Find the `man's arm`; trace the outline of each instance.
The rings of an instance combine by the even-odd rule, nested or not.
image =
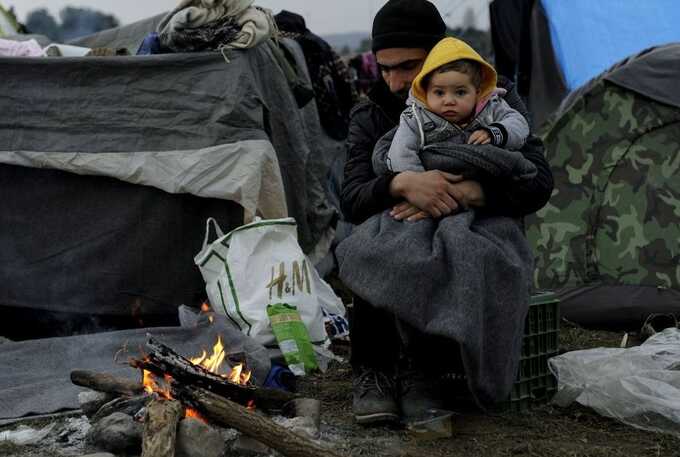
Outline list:
[[[534,213],[543,207],[550,198],[554,186],[553,175],[544,153],[544,145],[540,138],[530,135],[520,150],[524,157],[533,163],[537,169],[537,175],[531,180],[520,184],[509,180],[485,179],[480,182],[485,198],[485,208],[490,214],[514,217],[519,217]],[[528,120],[529,114],[513,83],[506,78],[499,77],[499,86],[507,90],[504,100],[512,108],[516,110]]]
[[[520,183],[510,180],[484,179],[480,182],[485,196],[485,211],[491,214],[514,217],[519,217],[534,213],[543,207],[551,196],[554,184],[552,172],[544,154],[544,147],[541,139],[530,135],[520,152],[537,167],[537,174],[533,179]]]
[[[344,179],[341,194],[341,207],[346,220],[357,225],[371,216],[397,204],[398,200],[390,194],[390,185],[395,173],[389,173],[377,177],[373,171],[372,162],[373,149],[377,141],[379,132],[372,132],[370,127],[375,127],[369,111],[366,107],[358,107],[351,115],[347,140],[347,159],[344,172]]]
[[[437,217],[457,210],[458,204],[452,196],[455,192],[454,187],[461,179],[451,174],[438,171],[390,173],[377,177],[373,171],[372,160],[373,149],[380,134],[366,107],[358,107],[351,115],[347,144],[347,158],[341,195],[341,207],[346,220],[355,224],[359,224],[375,214],[389,208],[393,208],[405,199],[431,216]]]

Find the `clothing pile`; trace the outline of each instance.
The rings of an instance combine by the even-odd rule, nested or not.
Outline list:
[[[19,41],[0,39],[0,56],[7,57],[29,57],[42,56],[44,52],[42,48],[34,38],[26,41]]]
[[[353,79],[357,90],[360,95],[364,95],[368,93],[373,84],[380,78],[376,59],[374,54],[370,51],[366,51],[353,57],[348,64],[350,69],[354,74]]]
[[[47,45],[42,45],[39,41],[50,43],[47,38],[39,35],[15,35],[5,39],[0,39],[0,57],[75,57],[92,56],[99,57],[129,55],[128,49],[122,48],[97,47],[93,48],[55,43],[51,43]]]
[[[275,16],[276,23],[283,36],[295,40],[302,48],[310,75],[322,126],[330,137],[337,140],[344,140],[347,136],[349,117],[349,113],[357,100],[357,94],[347,67],[341,59],[326,41],[311,32],[306,26],[304,18],[297,14],[284,10]]]
[[[196,51],[219,50],[225,47],[243,49],[253,47],[271,37],[275,30],[275,25],[270,11],[260,7],[252,6],[253,0],[181,0],[177,7],[167,14],[158,26],[157,30],[160,47],[175,52],[191,52]]]
[[[470,390],[480,404],[489,406],[506,398],[514,382],[519,361],[524,322],[528,308],[533,258],[531,250],[518,221],[507,217],[491,217],[471,209],[440,219],[426,219],[414,223],[396,221],[387,211],[375,215],[359,226],[336,248],[340,280],[356,294],[373,305],[385,309],[423,332],[452,339],[459,343]],[[425,169],[435,169],[463,175],[470,179],[483,180],[493,177],[521,182],[531,180],[537,173],[536,167],[518,151],[510,151],[490,145],[446,145],[435,143],[422,150],[421,156]],[[375,171],[379,176],[387,172],[386,157],[394,133],[394,129],[380,141],[376,150]],[[456,355],[443,353],[441,357],[450,358]]]

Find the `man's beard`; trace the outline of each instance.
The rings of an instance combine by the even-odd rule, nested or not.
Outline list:
[[[397,92],[393,92],[393,95],[403,102],[404,102],[405,104],[409,94],[409,90],[407,89],[405,89]]]

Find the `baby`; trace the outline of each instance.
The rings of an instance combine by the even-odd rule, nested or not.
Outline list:
[[[424,62],[422,70],[413,81],[407,107],[403,112],[388,153],[388,166],[393,172],[410,171],[425,171],[418,154],[423,148],[431,143],[472,144],[492,144],[502,148],[515,150],[522,147],[529,133],[529,127],[525,118],[517,111],[511,108],[501,97],[506,91],[496,87],[497,76],[495,70],[472,48],[464,42],[455,38],[447,37],[440,41],[432,50]]]

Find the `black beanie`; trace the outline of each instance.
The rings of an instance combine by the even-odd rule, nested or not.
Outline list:
[[[429,51],[439,41],[445,37],[446,26],[436,7],[430,2],[426,0],[389,0],[378,12],[374,18],[372,32],[372,48],[373,52],[388,48],[422,48]]]

